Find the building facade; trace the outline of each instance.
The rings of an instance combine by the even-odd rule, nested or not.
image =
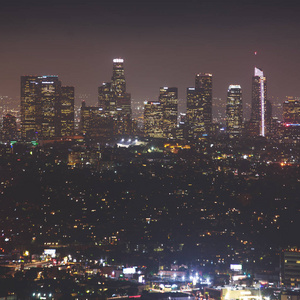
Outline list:
[[[173,138],[175,135],[175,131],[177,126],[178,104],[178,89],[175,87],[162,87],[160,88],[159,97],[159,102],[161,103],[163,112],[163,133],[165,138]]]
[[[81,111],[80,127],[82,134],[86,137],[86,141],[90,143],[96,142],[100,142],[104,139],[107,139],[112,136],[113,132],[113,117],[104,113],[103,109],[96,106],[86,106],[85,101],[82,102]]]
[[[197,73],[195,79],[195,89],[198,91],[200,98],[201,105],[203,109],[202,111],[203,117],[204,128],[203,128],[206,134],[209,134],[211,130],[212,122],[212,74],[208,73]]]
[[[267,82],[263,72],[261,69],[255,67],[254,74],[252,81],[252,105],[250,125],[251,127],[251,132],[255,135],[265,136],[266,132],[266,119],[265,114],[266,110],[267,88]]]
[[[153,138],[162,138],[164,137],[163,130],[163,108],[161,103],[159,102],[154,102],[148,101],[150,102],[145,102],[144,109],[144,132],[145,136]]]
[[[242,93],[241,86],[239,85],[230,85],[228,89],[227,95],[226,114],[226,121],[227,133],[228,133],[230,137],[240,136],[242,132],[243,124],[243,114],[242,97]]]
[[[39,133],[38,131],[38,136],[44,139],[50,139],[53,137],[61,135],[60,121],[61,117],[60,100],[61,102],[61,82],[59,81],[57,76],[43,76],[39,78],[40,92],[39,103],[40,107],[37,111],[41,124],[41,129]]]
[[[38,76],[22,76],[21,79],[21,138],[25,140],[35,139],[37,134],[41,129],[40,119],[39,115],[40,107],[40,86],[39,81],[40,81]]]
[[[61,105],[60,114],[60,126],[61,136],[70,136],[74,135],[74,101],[75,97],[74,92],[74,87],[64,86],[62,86],[61,91],[61,96],[60,107]]]
[[[54,137],[69,135],[74,133],[74,87],[62,87],[57,75],[48,75],[46,76],[21,76],[21,137],[23,140],[42,139],[50,139]]]
[[[114,134],[119,135],[128,134],[132,134],[132,123],[131,119],[132,115],[131,106],[131,94],[126,92],[126,84],[124,66],[124,60],[121,58],[114,58],[113,61],[113,74],[110,82],[104,82],[98,89],[98,104],[101,109],[106,116],[112,116],[114,121]]]
[[[300,98],[296,97],[287,97],[285,101],[283,103],[283,122],[287,124],[300,124]]]
[[[3,118],[2,125],[2,140],[5,141],[10,141],[18,139],[16,117],[10,114],[6,114]]]
[[[281,284],[287,287],[299,287],[300,285],[300,250],[296,249],[290,249],[282,252],[281,263]]]

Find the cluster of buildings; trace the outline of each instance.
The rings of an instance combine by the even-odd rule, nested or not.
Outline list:
[[[214,135],[219,129],[217,125],[212,122],[212,74],[206,73],[198,73],[195,78],[195,87],[191,87],[187,88],[187,110],[186,114],[180,116],[178,126],[176,121],[171,122],[169,115],[170,107],[172,107],[173,114],[176,115],[177,99],[177,88],[171,88],[165,87],[160,89],[159,101],[155,102],[148,102],[145,104],[144,119],[144,132],[146,136],[157,138],[170,137],[174,138],[197,139],[210,135]],[[230,85],[227,92],[226,113],[226,122],[225,131],[230,137],[253,136],[264,136],[273,134],[274,126],[272,116],[272,107],[271,103],[267,98],[267,82],[262,70],[255,67],[252,83],[252,103],[251,118],[249,122],[244,122],[243,113],[242,89],[240,85]],[[285,111],[289,110],[292,115],[297,115],[297,112],[293,110],[297,103],[293,98],[288,98],[284,107]],[[166,123],[172,124],[172,128],[166,129]],[[169,101],[163,101],[166,97]],[[172,137],[168,132],[172,131]],[[287,122],[286,117],[283,121]]]
[[[68,86],[63,86],[57,75],[37,76],[21,76],[21,112],[20,135],[18,136],[16,116],[8,115],[4,116],[2,129],[3,135],[3,140],[13,140],[19,138],[24,141],[38,140],[73,139],[79,134],[83,135],[89,140],[99,140],[121,134],[133,134],[132,127],[134,123],[131,116],[131,95],[126,92],[126,85],[123,64],[123,59],[118,58],[113,60],[113,74],[111,82],[105,82],[98,90],[98,106],[87,106],[84,100],[82,103],[79,129],[75,133],[74,110],[74,87]]]
[[[81,111],[81,133],[87,137],[90,140],[102,141],[116,135],[130,135],[135,134],[136,123],[132,120],[131,99],[131,94],[126,92],[126,84],[124,72],[124,60],[120,58],[113,59],[113,74],[110,82],[104,82],[98,89],[98,106],[86,106],[85,101],[82,102]]]
[[[205,73],[203,74],[196,74],[195,87],[189,87],[187,90],[187,111],[186,115],[181,115],[180,118],[179,126],[177,126],[178,107],[178,89],[175,87],[160,87],[159,101],[155,102],[146,102],[144,112],[144,135],[154,138],[190,138],[192,139],[200,135],[202,136],[206,136],[211,133],[212,127],[212,74]]]
[[[52,139],[53,137],[74,135],[74,87],[62,86],[58,76],[52,75],[46,76],[21,76],[21,139],[25,140],[48,139]]]
[[[20,138],[24,141],[62,139],[74,138],[79,135],[85,137],[86,141],[97,142],[102,142],[117,136],[132,136],[137,135],[153,138],[198,140],[204,137],[213,136],[222,132],[233,138],[244,136],[277,136],[279,131],[284,136],[298,136],[300,125],[300,102],[298,98],[288,97],[283,104],[283,123],[279,122],[277,118],[272,118],[272,104],[267,98],[267,80],[261,69],[255,68],[252,83],[252,94],[251,117],[249,121],[244,122],[242,89],[240,85],[230,85],[227,92],[226,111],[226,124],[219,124],[213,123],[212,113],[213,101],[213,75],[208,73],[200,73],[195,75],[195,86],[187,88],[186,99],[187,109],[185,114],[178,114],[178,87],[160,87],[158,100],[145,102],[143,116],[144,126],[143,131],[139,128],[137,120],[132,119],[131,96],[126,90],[126,83],[124,69],[124,60],[116,57],[113,61],[113,74],[110,82],[104,82],[98,89],[98,106],[88,106],[83,100],[80,111],[80,125],[76,127],[74,120],[74,87],[63,86],[57,75],[39,76],[21,76],[21,101],[20,128],[18,128],[16,117],[11,114],[3,115],[2,129],[2,140],[16,140]]]

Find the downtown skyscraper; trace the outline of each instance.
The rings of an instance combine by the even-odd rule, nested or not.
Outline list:
[[[300,124],[300,98],[296,97],[287,97],[285,101],[283,103],[283,120],[285,124],[292,124],[296,125]]]
[[[226,121],[227,133],[228,133],[230,137],[240,136],[242,132],[243,118],[242,93],[241,86],[239,85],[230,85],[228,89],[227,95],[226,114]]]
[[[106,114],[113,115],[119,115],[123,116],[127,115],[131,115],[131,94],[126,92],[126,84],[124,66],[124,60],[120,58],[114,58],[113,61],[113,74],[110,82],[104,82],[98,89],[98,102],[99,106]]]
[[[110,82],[104,82],[98,89],[98,104],[100,109],[98,114],[101,114],[101,118],[112,118],[113,120],[112,124],[113,128],[112,130],[114,135],[132,134],[132,129],[133,123],[131,118],[132,114],[131,107],[131,94],[126,92],[126,84],[124,66],[124,60],[121,58],[114,58],[113,61],[113,74]]]
[[[266,132],[266,108],[267,90],[267,86],[266,77],[261,69],[255,67],[254,74],[252,81],[252,107],[250,125],[252,134],[255,135],[265,136]]]
[[[159,93],[159,97],[158,101],[151,101],[145,102],[144,109],[144,132],[145,136],[155,138],[161,138],[172,139],[176,137],[177,122],[178,112],[178,87],[160,87]]]
[[[55,137],[73,135],[74,133],[74,87],[62,87],[57,75],[48,75],[46,76],[21,76],[21,137],[23,140],[42,139],[49,139]]]
[[[175,135],[175,131],[177,126],[178,104],[178,89],[175,87],[162,87],[160,88],[159,97],[159,102],[161,103],[163,112],[163,134],[165,138],[173,138]]]
[[[212,74],[206,73],[197,73],[195,79],[195,87],[187,88],[187,122],[190,128],[191,136],[195,138],[201,137],[207,135],[211,132],[212,122]]]
[[[144,132],[145,136],[153,138],[162,138],[164,137],[163,126],[164,125],[163,118],[163,107],[161,103],[159,101],[155,102],[147,101],[149,102],[145,102],[144,109]]]
[[[70,136],[74,135],[74,108],[75,94],[74,87],[68,86],[63,86],[61,87],[60,112],[60,135],[63,136]]]

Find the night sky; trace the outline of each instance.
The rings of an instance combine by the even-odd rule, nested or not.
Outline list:
[[[112,58],[121,57],[125,59],[125,72],[127,83],[127,90],[135,100],[157,99],[160,86],[178,86],[180,99],[185,99],[186,87],[194,85],[194,77],[196,72],[209,72],[213,74],[213,96],[226,99],[228,84],[241,84],[244,94],[244,102],[251,103],[251,79],[254,65],[263,68],[268,80],[268,97],[275,96],[281,103],[287,95],[300,96],[300,5],[293,1],[242,1],[192,0],[182,1],[108,1],[27,1],[0,1],[0,94],[19,98],[20,76],[28,74],[58,74],[64,85],[75,85],[76,97],[83,93],[90,94],[88,103],[95,104],[97,100],[97,87],[104,81],[109,81],[112,74]],[[258,55],[254,56],[256,50]]]

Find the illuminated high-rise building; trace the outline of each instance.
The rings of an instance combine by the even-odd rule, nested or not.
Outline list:
[[[159,100],[160,104],[161,102],[163,113],[163,133],[165,138],[173,138],[175,135],[175,131],[177,126],[178,104],[178,89],[175,87],[161,87],[160,89]]]
[[[300,124],[300,98],[296,97],[287,97],[285,101],[283,103],[283,119],[284,123],[289,124]]]
[[[109,82],[103,82],[102,86],[98,87],[98,103],[100,108],[102,108],[102,110],[113,114],[116,110],[116,100],[113,94],[111,87],[111,83]]]
[[[39,114],[40,108],[40,81],[37,76],[22,76],[21,79],[21,138],[25,140],[35,139],[37,131],[40,131],[41,127]]]
[[[4,141],[8,141],[15,140],[18,138],[17,133],[17,128],[16,117],[10,114],[6,114],[3,118],[2,129],[2,140]]]
[[[161,103],[159,102],[154,102],[148,101],[150,102],[145,102],[144,111],[144,132],[145,136],[155,138],[162,138],[164,137],[163,132],[163,108]]]
[[[232,137],[241,135],[242,129],[243,115],[242,98],[242,93],[241,86],[239,85],[230,85],[228,89],[227,97],[226,114],[226,118],[227,130],[228,134]]]
[[[61,83],[56,75],[49,75],[45,76],[21,76],[21,138],[24,140],[37,139],[48,139],[74,132],[74,105],[74,88],[69,87],[61,88]]]
[[[41,116],[40,114],[41,120],[41,133],[38,135],[44,139],[48,139],[56,136],[60,136],[60,111],[61,89],[61,83],[58,79],[58,76],[52,75],[46,76],[39,77],[40,81],[40,108]]]
[[[113,119],[110,115],[105,114],[101,108],[94,106],[87,106],[83,100],[81,108],[81,118],[80,122],[81,132],[86,138],[86,142],[94,142],[101,141],[101,139],[105,139],[111,136],[113,131]]]
[[[74,135],[74,87],[66,86],[62,86],[61,89],[60,113],[60,126],[61,136],[70,136]]]
[[[212,74],[206,73],[198,73],[200,74],[196,74],[195,81],[195,88],[200,97],[199,100],[203,109],[202,111],[204,127],[204,128],[207,134],[211,131],[212,121]]]
[[[102,108],[104,115],[114,116],[114,131],[116,135],[123,134],[130,134],[132,125],[131,118],[131,94],[126,92],[126,85],[124,67],[124,60],[120,58],[115,58],[113,61],[113,73],[111,82],[104,82],[98,89],[98,103],[100,108]]]
[[[281,285],[285,286],[286,287],[292,287],[294,288],[299,286],[300,284],[300,250],[296,248],[293,248],[288,250],[282,251],[281,256],[281,268],[280,277]]]
[[[250,121],[252,129],[254,135],[258,135],[265,136],[266,132],[266,123],[265,114],[266,110],[267,88],[266,77],[264,77],[263,71],[260,69],[255,67],[254,75],[252,81],[252,104],[251,119]]]
[[[201,100],[201,91],[198,89],[193,88],[195,87],[191,87],[187,88],[187,108],[186,123],[189,125],[192,137],[193,137],[193,135],[197,136],[198,132],[200,134],[205,132],[205,128],[203,110],[203,106]]]
[[[124,67],[124,60],[120,58],[117,58],[113,59],[113,66],[112,85],[112,89],[115,93],[120,94],[126,93],[126,85]]]
[[[273,112],[273,107],[272,102],[268,99],[266,99],[265,117],[265,122],[266,134],[271,134],[272,128],[272,124],[273,118],[272,120]]]
[[[212,124],[212,74],[206,73],[200,73],[196,74],[195,81],[195,87],[191,87],[187,88],[187,124],[190,129],[190,137],[196,138],[204,136],[211,132]]]
[[[124,67],[124,60],[120,58],[115,58],[117,59],[113,59],[113,72],[111,84],[111,88],[113,93],[116,104],[117,113],[122,116],[127,115],[131,115],[131,96],[130,94],[126,92],[126,85]]]

